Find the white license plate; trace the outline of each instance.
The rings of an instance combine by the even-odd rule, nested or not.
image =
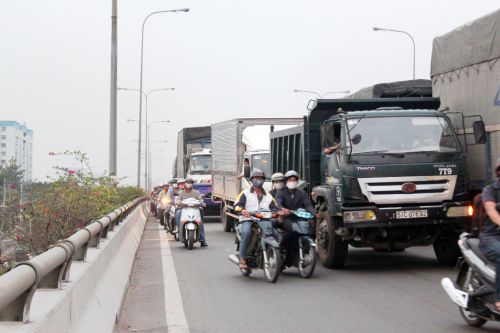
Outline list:
[[[396,218],[399,219],[406,219],[423,218],[427,218],[428,216],[428,211],[426,210],[407,210],[403,211],[396,211]]]

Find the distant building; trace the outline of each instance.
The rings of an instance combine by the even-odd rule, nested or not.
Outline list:
[[[0,121],[0,165],[3,167],[7,165],[11,159],[15,160],[17,165],[24,171],[24,181],[30,182],[32,178],[32,154],[33,150],[32,146],[33,140],[33,131],[15,121]]]

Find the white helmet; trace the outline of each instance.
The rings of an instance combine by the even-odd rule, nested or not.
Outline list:
[[[271,180],[272,182],[277,181],[284,181],[284,179],[285,179],[283,174],[279,172],[272,174]]]

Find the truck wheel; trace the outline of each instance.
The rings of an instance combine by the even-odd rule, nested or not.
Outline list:
[[[451,266],[455,265],[460,254],[460,250],[458,244],[458,234],[454,232],[448,232],[439,237],[434,241],[433,245],[435,254],[440,265]]]
[[[226,205],[223,205],[221,208],[221,213],[220,215],[223,228],[224,231],[227,232],[231,232],[233,228],[233,218],[227,215],[226,214],[227,208],[226,210]]]
[[[334,230],[333,220],[330,215],[328,209],[320,210],[320,218],[317,223],[316,234],[317,246],[319,258],[324,267],[329,268],[340,268],[344,267],[348,252],[348,243],[342,239],[342,237],[336,234]]]

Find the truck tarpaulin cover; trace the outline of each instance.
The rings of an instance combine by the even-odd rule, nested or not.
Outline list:
[[[203,126],[205,127],[200,127],[184,128],[184,137],[185,141],[189,141],[194,140],[205,138],[210,138],[211,136],[211,127],[209,126]]]
[[[500,9],[469,23],[464,25],[442,36],[434,38],[431,65],[431,76],[438,75],[479,63],[492,60],[500,57]]]
[[[376,84],[372,86],[364,88],[352,94],[345,97],[349,99],[360,99],[383,98],[419,97],[432,97],[432,84],[430,80],[420,79],[414,80],[400,81]]]

